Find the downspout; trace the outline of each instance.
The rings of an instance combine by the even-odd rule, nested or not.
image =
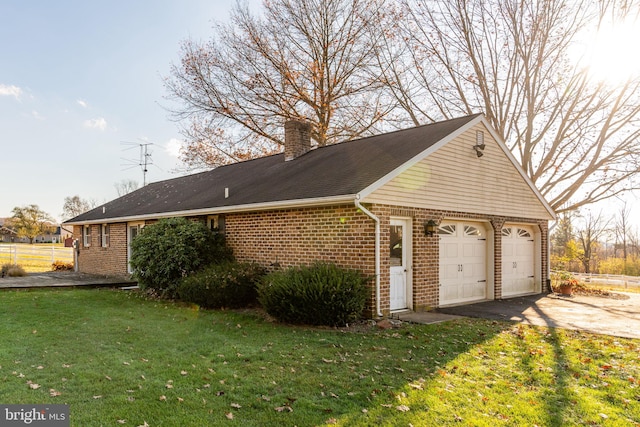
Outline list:
[[[375,248],[374,246],[375,254],[375,306],[377,317],[383,317],[380,307],[380,236],[381,232],[380,227],[380,219],[375,215],[363,206],[360,204],[360,196],[358,193],[354,200],[355,206],[372,219],[375,223]]]
[[[547,264],[546,268],[547,272],[547,287],[548,287],[547,291],[551,293],[551,234],[557,225],[557,219],[550,228],[547,223]]]

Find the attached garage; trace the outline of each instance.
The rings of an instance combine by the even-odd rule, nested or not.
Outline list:
[[[536,242],[534,228],[530,226],[521,225],[505,224],[501,231],[502,237],[502,297],[510,297],[532,293],[539,292],[536,288],[536,276],[535,272],[536,258]]]
[[[440,275],[439,306],[467,303],[487,299],[489,295],[487,275],[487,230],[484,223],[457,221],[443,221],[438,229],[440,260],[439,267]]]

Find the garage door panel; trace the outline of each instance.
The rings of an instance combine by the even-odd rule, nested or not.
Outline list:
[[[439,229],[440,245],[440,305],[452,304],[477,301],[485,299],[487,294],[486,285],[486,239],[483,238],[485,233],[483,226],[480,224],[460,222],[450,222],[441,225]]]
[[[443,276],[443,278],[448,280],[457,278],[459,271],[458,264],[453,264],[451,265],[447,265],[442,269],[441,267],[441,273]]]
[[[535,286],[534,267],[535,261],[535,243],[533,239],[533,231],[530,227],[511,225],[505,225],[502,231],[502,293],[504,297],[513,296],[535,292]]]
[[[450,259],[457,259],[459,255],[459,246],[456,244],[452,243],[448,243],[444,245],[444,252],[445,258]]]

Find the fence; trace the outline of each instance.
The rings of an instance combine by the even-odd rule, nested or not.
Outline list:
[[[69,248],[58,245],[52,245],[10,244],[0,244],[0,265],[8,263],[21,265],[31,267],[30,270],[37,269],[45,271],[51,269],[51,265],[56,261],[60,261],[73,264],[74,261],[73,248]]]
[[[576,278],[586,283],[590,283],[615,287],[630,288],[640,288],[640,277],[636,276],[631,276],[607,274],[595,274],[591,273],[587,274],[583,273],[573,273]]]

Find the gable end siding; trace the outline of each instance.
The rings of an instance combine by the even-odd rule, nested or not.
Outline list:
[[[481,122],[457,138],[442,147],[365,198],[365,202],[378,203],[471,213],[491,214],[534,219],[551,219],[549,213],[526,182],[522,178],[509,159]],[[486,148],[482,157],[478,158],[473,148],[476,143],[476,131],[484,131]]]

